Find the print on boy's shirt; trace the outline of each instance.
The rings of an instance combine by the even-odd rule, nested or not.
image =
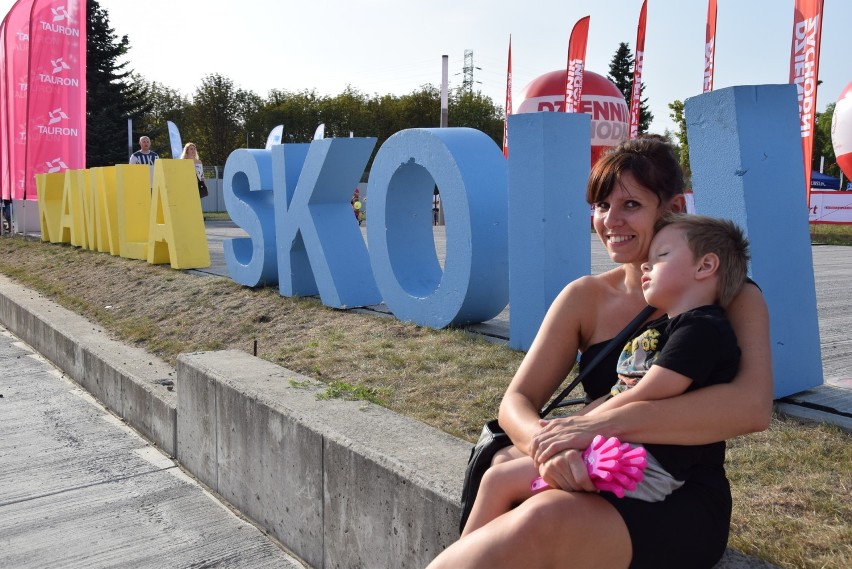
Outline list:
[[[654,363],[659,353],[660,340],[662,335],[658,329],[650,327],[635,338],[628,341],[620,354],[616,370],[620,381],[612,389],[612,396],[625,391],[636,384],[645,374]]]

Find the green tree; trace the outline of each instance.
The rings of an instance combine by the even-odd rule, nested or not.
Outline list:
[[[305,90],[298,92],[291,92],[284,90],[272,90],[267,99],[265,107],[261,111],[271,128],[279,124],[284,124],[284,141],[292,143],[297,142],[306,143],[311,141],[318,125],[322,122],[320,108],[321,99],[314,90]]]
[[[491,98],[483,95],[479,91],[472,92],[459,88],[449,100],[449,126],[474,128],[483,132],[492,138],[502,148],[503,130],[503,111],[501,107],[495,106]]]
[[[676,138],[679,155],[680,164],[684,172],[687,187],[691,187],[691,173],[689,153],[689,147],[687,137],[687,131],[684,112],[684,103],[678,99],[668,105],[672,112],[670,116],[677,125],[677,130],[673,133],[667,133],[671,138],[672,134]]]
[[[126,35],[119,38],[110,24],[107,11],[100,6],[97,0],[88,0],[87,23],[87,57],[86,78],[87,86],[86,147],[87,167],[105,166],[128,162],[127,135],[127,118],[137,119],[150,110],[144,83],[132,76],[132,71],[127,69],[128,61],[120,61],[129,51],[129,41]],[[146,133],[134,129],[133,140]]]
[[[611,61],[608,78],[613,81],[625,98],[629,109],[632,99],[634,64],[634,57],[627,43],[621,42]],[[640,83],[639,133],[643,134],[648,132],[653,116],[647,104],[647,98],[641,98],[645,90],[645,83]]]
[[[262,98],[252,91],[238,90],[236,96],[236,100],[238,112],[238,119],[243,126],[243,136],[247,143],[247,147],[252,148],[261,148],[265,147],[266,139],[271,128],[267,126],[264,115],[261,112],[265,103]]]
[[[242,146],[245,131],[243,114],[239,104],[240,98],[245,96],[234,85],[230,79],[218,74],[212,74],[203,78],[193,98],[191,113],[197,145],[205,157],[205,162],[211,165],[224,165],[227,158],[233,150]]]
[[[179,158],[179,156],[172,156],[169,140],[167,125],[167,120],[175,123],[179,130],[183,144],[195,140],[195,129],[190,117],[190,100],[178,91],[157,82],[145,84],[150,110],[142,115],[138,121],[147,135],[158,142],[154,149],[163,158]]]
[[[440,89],[430,84],[422,86],[417,90],[401,98],[401,113],[398,119],[402,120],[400,131],[404,128],[435,128],[440,126],[441,106]]]
[[[835,104],[834,102],[826,106],[825,112],[816,114],[813,147],[813,156],[812,165],[813,171],[819,171],[821,158],[825,157],[824,173],[834,176],[840,177],[840,169],[836,162],[836,158],[831,137],[831,129]]]

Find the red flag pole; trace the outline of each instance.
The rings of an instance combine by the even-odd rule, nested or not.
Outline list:
[[[629,139],[636,139],[638,135],[640,117],[642,72],[644,57],[645,32],[646,22],[647,0],[643,0],[637,31],[637,38],[634,65],[633,80],[630,107],[630,124]]]
[[[708,0],[708,9],[706,29],[705,51],[704,85],[703,92],[709,92],[713,90],[715,47],[717,12],[717,0]]]
[[[510,33],[508,53],[507,78],[505,104],[504,133],[503,142],[503,151],[504,157],[508,158],[508,118],[512,113],[512,52],[511,35]]]
[[[812,163],[815,117],[817,98],[818,73],[823,7],[823,0],[795,0],[790,69],[790,83],[797,85],[806,187],[807,204],[810,205],[810,180],[812,169]]]
[[[580,112],[580,105],[582,93],[584,71],[590,16],[586,16],[576,22],[570,36],[569,43],[564,104],[563,108],[564,112]]]

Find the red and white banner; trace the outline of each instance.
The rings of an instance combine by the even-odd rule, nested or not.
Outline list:
[[[634,62],[634,68],[630,107],[630,115],[629,138],[633,139],[637,138],[639,130],[641,99],[642,71],[644,59],[644,52],[646,21],[647,0],[644,0],[641,9],[637,32],[637,38]]]
[[[508,53],[507,77],[505,106],[504,133],[503,142],[503,151],[504,157],[508,158],[508,130],[507,126],[508,122],[508,118],[512,113],[512,57],[511,36],[510,34]]]
[[[29,31],[29,22],[31,10],[34,0],[18,0],[8,13],[4,21],[4,40],[1,48],[4,53],[3,81],[4,103],[2,111],[3,117],[3,144],[0,151],[0,162],[2,162],[2,199],[9,199],[23,194],[26,168],[26,107],[28,91],[28,69],[30,38]]]
[[[569,42],[565,96],[563,108],[567,113],[579,112],[582,90],[590,16],[586,16],[578,21],[572,30]]]
[[[852,224],[852,192],[848,191],[812,191],[810,194],[809,217],[810,224]]]
[[[713,90],[714,63],[717,13],[717,0],[708,0],[708,10],[706,28],[705,51],[704,85],[703,92],[709,92]]]
[[[86,0],[34,0],[30,21],[30,34],[29,83],[27,113],[27,173],[24,194],[15,198],[36,199],[35,174],[65,171],[69,169],[85,169],[86,109]]]
[[[811,180],[814,129],[817,99],[817,88],[823,5],[823,0],[795,0],[794,18],[790,67],[790,83],[797,85],[800,117],[800,125],[804,157],[805,181]],[[810,205],[810,189],[809,182],[806,186],[807,200]]]

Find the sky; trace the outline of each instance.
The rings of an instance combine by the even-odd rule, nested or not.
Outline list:
[[[294,91],[315,89],[319,95],[337,95],[349,85],[367,95],[407,94],[428,83],[440,87],[442,56],[448,54],[450,89],[462,85],[465,50],[472,50],[475,87],[502,107],[505,102],[508,42],[512,38],[514,108],[518,107],[523,86],[544,73],[565,68],[570,31],[578,19],[590,15],[586,68],[604,76],[620,42],[626,42],[634,52],[641,0],[540,0],[534,3],[499,0],[317,0],[294,2],[287,0],[226,0],[219,2],[192,0],[99,0],[117,34],[130,38],[129,67],[147,80],[157,82],[191,96],[205,76],[216,73],[231,79],[236,86],[265,97],[271,89]],[[654,116],[651,132],[676,129],[667,104],[700,94],[703,86],[704,50],[707,0],[648,0],[644,71],[645,97]],[[714,87],[788,83],[794,0],[718,0]],[[849,24],[852,20],[852,1],[825,0],[817,104],[819,112],[838,97],[852,78]],[[15,0],[0,0],[0,14],[6,14]]]

